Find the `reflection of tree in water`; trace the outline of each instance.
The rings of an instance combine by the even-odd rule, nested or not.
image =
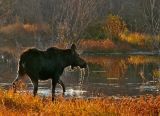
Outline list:
[[[152,80],[153,80],[153,70],[155,70],[155,69],[160,62],[160,58],[156,56],[146,56],[138,55],[136,56],[129,56],[128,61],[128,63],[134,66],[136,73],[135,73],[137,77],[138,77],[143,81],[141,82],[146,82]]]
[[[112,63],[108,65],[106,65],[104,66],[107,72],[106,73],[107,77],[112,78],[119,78],[120,80],[121,76],[123,79],[125,72],[126,72],[128,67],[127,66],[125,59],[114,59],[116,60],[112,60]]]
[[[101,56],[99,57],[100,56],[95,56],[93,57],[85,57],[85,58],[88,63],[100,65],[101,66],[105,69],[106,73],[106,77],[109,78],[115,78],[120,79],[118,78],[124,77],[125,72],[127,71],[127,67],[126,60],[125,58],[118,58],[117,56],[117,58]]]
[[[106,74],[105,72],[107,78],[115,78],[119,80],[122,80],[128,77],[130,80],[131,81],[135,80],[135,82],[139,81],[144,82],[153,79],[152,76],[153,75],[152,72],[160,61],[159,57],[155,56],[145,56],[135,55],[133,56],[128,56],[124,57],[120,56],[119,57],[105,56],[89,56],[85,57],[86,61],[91,64],[98,65],[102,67],[103,67],[106,72]]]
[[[153,79],[156,84],[157,89],[160,90],[160,67],[158,66],[157,68],[153,70]]]
[[[137,55],[139,56],[129,56],[128,59],[128,63],[131,64],[137,65],[142,64],[154,63],[158,64],[156,63],[160,63],[160,58],[159,57],[151,56],[143,56]]]

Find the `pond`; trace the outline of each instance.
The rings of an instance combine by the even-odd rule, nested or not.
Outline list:
[[[89,68],[89,75],[83,79],[80,76],[80,71],[69,71],[65,70],[61,78],[64,83],[66,87],[65,97],[70,97],[87,98],[109,96],[137,96],[147,94],[151,94],[156,95],[160,93],[160,59],[160,55],[148,54],[111,54],[102,54],[86,53],[81,56],[87,61]],[[12,81],[15,79],[16,75],[17,63],[12,56],[7,55],[7,58],[5,54],[1,54],[0,61],[0,88],[8,89],[11,85]],[[51,84],[51,80],[40,82],[39,87],[38,94],[44,96],[51,95],[51,90],[50,88]],[[27,89],[26,91],[32,91],[33,88],[31,83],[28,78],[26,81]],[[57,84],[56,91],[57,96],[62,94],[62,88]],[[81,84],[79,83],[81,79]]]

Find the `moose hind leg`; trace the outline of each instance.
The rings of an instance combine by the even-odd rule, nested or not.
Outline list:
[[[63,96],[64,94],[66,90],[65,91],[65,86],[62,80],[59,79],[58,83],[60,84],[63,90]]]

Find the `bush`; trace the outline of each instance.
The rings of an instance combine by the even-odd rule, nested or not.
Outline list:
[[[123,33],[119,34],[120,40],[126,42],[127,42],[132,45],[138,47],[149,50],[153,50],[155,47],[156,46],[160,45],[160,38],[157,34],[157,36],[153,36],[146,34],[139,33],[135,32],[136,33],[131,33],[127,34]],[[157,45],[154,44],[156,43]]]
[[[85,30],[84,37],[82,38],[89,39],[102,39],[107,38],[107,36],[103,29],[102,23],[98,22],[99,23],[89,25],[87,29]]]
[[[94,51],[98,50],[102,51],[103,50],[114,51],[117,47],[111,40],[107,39],[105,40],[81,40],[81,41],[79,45],[82,49],[89,50],[94,50]]]
[[[109,35],[110,35],[111,39],[114,39],[119,37],[119,34],[125,32],[125,30],[127,30],[126,24],[122,19],[122,18],[116,15],[109,15],[106,20],[104,27],[105,32]]]
[[[143,34],[137,33],[133,33],[127,34],[121,33],[120,35],[120,39],[123,41],[127,41],[129,43],[133,45],[143,46],[145,41],[143,40],[145,40],[145,36]]]

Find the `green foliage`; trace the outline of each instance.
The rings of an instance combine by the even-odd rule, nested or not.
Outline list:
[[[127,29],[126,24],[122,19],[120,16],[114,15],[108,15],[107,19],[106,19],[104,27],[104,31],[109,35],[111,39],[117,39],[119,36],[119,34],[125,32]]]
[[[107,38],[107,34],[104,32],[103,28],[102,23],[99,22],[99,23],[89,25],[85,31],[84,36],[83,38],[90,39],[102,39]]]
[[[153,72],[153,76],[156,78],[160,78],[160,70],[156,69],[158,70],[154,70]]]

